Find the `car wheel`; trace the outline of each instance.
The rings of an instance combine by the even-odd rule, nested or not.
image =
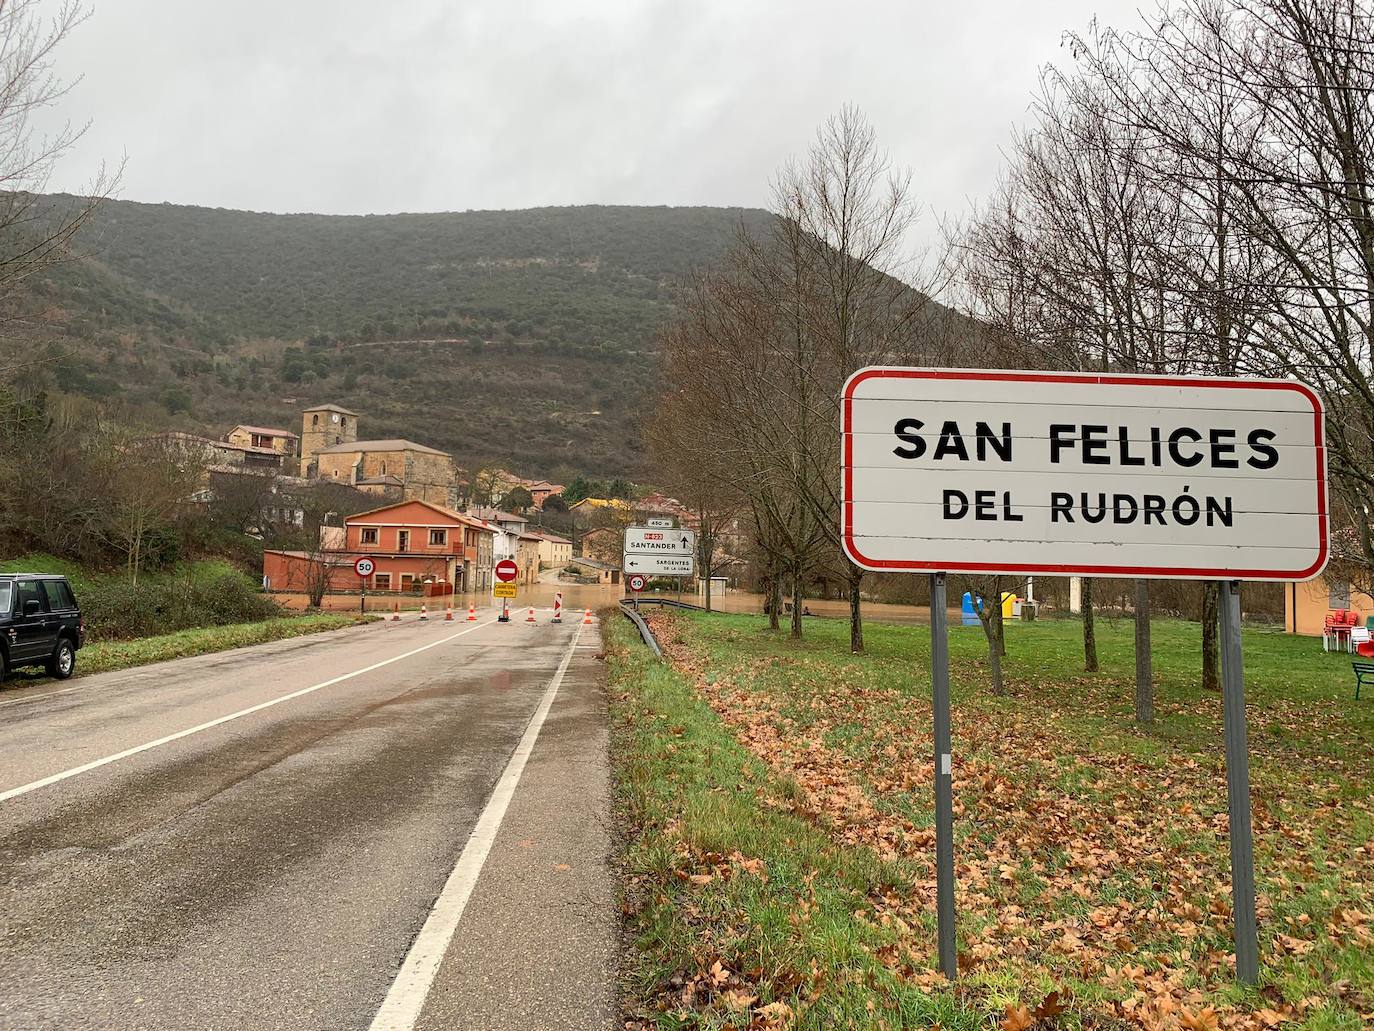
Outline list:
[[[55,678],[64,680],[69,678],[73,675],[75,667],[75,649],[70,641],[64,638],[59,641],[51,659],[47,663],[47,672]]]

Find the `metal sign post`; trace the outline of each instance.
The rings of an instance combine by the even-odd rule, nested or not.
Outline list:
[[[1258,949],[1252,832],[1241,632],[1241,613],[1238,580],[1219,582],[1224,723],[1229,831],[1235,938],[1236,974],[1241,983],[1254,984],[1258,982]]]
[[[946,579],[944,572],[930,575],[931,665],[935,775],[935,808],[938,951],[941,970],[951,981],[957,977],[957,968],[952,793],[952,752],[950,711]]]
[[[360,578],[360,612],[366,614],[366,596],[367,580],[375,571],[375,563],[371,558],[363,556],[356,559],[354,565],[355,572]]]

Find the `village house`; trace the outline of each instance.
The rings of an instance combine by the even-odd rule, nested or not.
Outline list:
[[[288,430],[248,425],[237,425],[224,437],[228,443],[257,450],[270,450],[281,456],[294,458],[297,454],[299,439],[296,434]]]
[[[187,461],[202,467],[207,474],[211,471],[268,471],[281,469],[284,455],[271,448],[232,443],[180,431],[166,431],[152,436],[166,447],[179,453]]]
[[[523,516],[490,508],[475,507],[468,510],[468,515],[484,522],[494,530],[496,535],[493,540],[494,558],[496,562],[508,559],[516,562],[521,571],[518,583],[533,583],[537,581],[538,568],[537,541],[531,539],[526,548],[526,553],[522,555],[522,538],[527,537],[528,519]],[[527,566],[532,560],[532,570],[527,570]]]
[[[542,568],[555,568],[567,565],[572,559],[572,542],[568,539],[543,530],[535,529],[528,532],[538,540],[540,564]]]
[[[580,537],[580,555],[584,558],[619,564],[622,558],[623,548],[623,540],[621,531],[614,527],[597,527],[583,531]]]
[[[615,562],[609,562],[585,558],[577,560],[576,565],[583,573],[579,580],[585,580],[594,577],[599,584],[619,584],[621,580],[620,558],[618,555]]]
[[[556,484],[546,480],[526,482],[526,487],[533,499],[533,508],[542,509],[545,501],[551,495],[561,495],[565,488],[563,484]]]
[[[469,515],[483,520],[489,523],[495,523],[508,532],[519,535],[528,531],[529,517],[488,507],[474,507],[468,510]]]
[[[569,506],[569,511],[582,516],[591,515],[594,510],[605,510],[616,513],[628,518],[633,515],[630,503],[622,499],[616,498],[605,498],[587,497],[576,502]]]
[[[546,480],[534,480],[518,476],[505,470],[497,470],[495,474],[499,484],[499,489],[493,492],[492,502],[499,505],[507,494],[516,487],[523,487],[531,495],[533,508],[537,509],[542,508],[545,499],[553,494],[561,494],[565,488],[563,484],[556,484]]]
[[[519,568],[519,575],[518,582],[525,585],[531,585],[538,582],[540,569],[539,546],[539,539],[531,533],[520,533],[517,538],[517,545],[515,559]]]
[[[365,555],[373,559],[376,569],[365,584],[370,593],[422,591],[430,583],[441,593],[490,590],[492,579],[492,539],[497,531],[479,520],[429,502],[410,500],[345,517],[341,541],[335,527],[322,534],[322,542],[342,546],[313,552],[267,550],[264,554],[263,577],[271,591],[307,592],[312,578],[327,576],[328,590],[355,592],[362,586],[352,566],[357,557]]]

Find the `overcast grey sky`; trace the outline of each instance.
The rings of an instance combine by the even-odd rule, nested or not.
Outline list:
[[[260,210],[350,213],[508,208],[581,203],[763,205],[773,171],[807,145],[817,124],[848,101],[865,111],[895,160],[911,167],[919,199],[938,212],[955,212],[990,188],[1010,126],[1023,118],[1039,65],[1067,57],[1059,42],[1066,27],[1082,28],[1094,14],[1112,25],[1135,21],[1135,0],[749,2],[743,0],[337,0],[96,0],[93,15],[61,49],[57,70],[83,79],[62,102],[61,115],[92,126],[50,185],[77,190],[100,160],[128,159],[120,197]]]

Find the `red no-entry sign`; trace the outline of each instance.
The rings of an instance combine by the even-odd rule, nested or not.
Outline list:
[[[519,572],[517,564],[512,559],[504,559],[496,564],[494,571],[496,578],[502,582],[511,582],[517,579]]]

